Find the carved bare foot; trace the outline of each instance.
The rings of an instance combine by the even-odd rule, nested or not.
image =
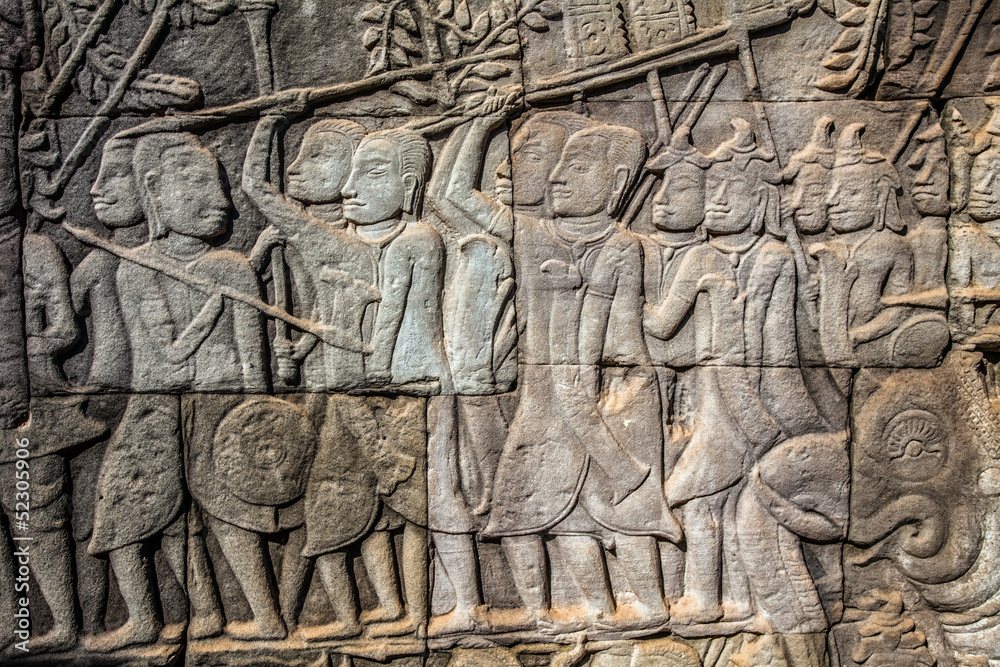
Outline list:
[[[189,631],[189,636],[193,639],[205,639],[218,636],[223,632],[224,624],[221,612],[216,611],[207,615],[194,617],[190,620]]]
[[[276,617],[272,619],[257,619],[247,622],[232,622],[226,625],[225,630],[226,634],[235,639],[244,641],[263,640],[280,640],[285,638],[287,634],[286,629],[280,618]]]
[[[637,601],[632,601],[618,605],[616,612],[613,616],[599,619],[595,627],[597,629],[622,631],[651,629],[665,625],[670,620],[670,615],[665,605],[656,608],[642,604]]]
[[[383,623],[400,620],[404,613],[404,609],[393,605],[386,607],[380,606],[367,611],[363,611],[360,615],[360,620],[362,624]]]
[[[754,611],[749,604],[743,603],[728,602],[723,605],[724,614],[722,618],[726,621],[741,621],[749,619],[753,615]]]
[[[176,644],[181,642],[185,636],[186,624],[182,623],[173,623],[164,626],[160,633],[159,638],[160,641],[171,644]]]
[[[373,623],[368,626],[368,632],[371,637],[394,637],[412,634],[417,632],[420,627],[408,613],[406,616],[398,620],[394,621],[378,623]],[[426,632],[426,627],[423,631]]]
[[[358,636],[362,630],[362,626],[357,623],[348,623],[338,621],[318,626],[300,626],[297,633],[307,642],[331,641],[345,639]]]
[[[723,617],[723,610],[721,605],[704,605],[697,597],[689,595],[683,595],[673,607],[673,616],[676,621],[683,624],[705,623],[709,623],[717,621]]]
[[[78,639],[77,632],[71,628],[55,626],[52,630],[45,634],[40,636],[31,638],[29,645],[32,652],[58,652],[72,649],[76,644]]]
[[[430,618],[428,633],[430,637],[437,637],[468,632],[476,632],[487,633],[491,631],[487,618],[487,605],[481,605],[468,609],[455,609],[448,613]]]
[[[117,629],[87,638],[84,643],[86,649],[95,652],[109,652],[134,645],[155,643],[159,637],[161,626],[159,622],[139,621],[129,619],[126,623]]]
[[[543,611],[538,615],[537,626],[538,631],[545,634],[558,635],[582,631],[596,624],[600,614],[588,606],[559,611],[553,610]]]

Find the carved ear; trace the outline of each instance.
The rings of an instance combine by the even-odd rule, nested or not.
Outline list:
[[[145,172],[143,179],[144,186],[140,194],[140,198],[146,213],[150,238],[154,239],[166,236],[167,231],[160,218],[158,202],[156,200],[155,191],[158,186],[159,174],[153,170]]]
[[[405,191],[403,206],[403,211],[408,214],[414,213],[419,202],[418,181],[414,176],[408,174],[403,176],[403,180]]]
[[[613,216],[617,214],[621,209],[627,189],[629,177],[628,169],[624,166],[620,166],[615,169],[614,186],[609,197],[606,211],[608,215]]]

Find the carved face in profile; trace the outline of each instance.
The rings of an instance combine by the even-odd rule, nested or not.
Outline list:
[[[873,225],[880,200],[880,191],[889,186],[882,182],[875,170],[860,163],[835,167],[830,190],[826,196],[827,212],[831,226],[838,233],[848,233],[861,230]]]
[[[178,234],[204,239],[212,238],[224,232],[228,224],[229,199],[223,189],[219,165],[213,155],[205,149],[192,145],[185,144],[171,147],[164,152],[159,165],[154,165],[145,175],[145,183],[159,224],[167,230]]]
[[[381,136],[362,142],[354,156],[351,171],[343,190],[345,217],[356,224],[373,224],[397,217],[403,211],[416,181],[403,173],[401,155],[393,142]]]
[[[308,204],[320,204],[338,201],[341,197],[341,191],[351,171],[353,147],[352,141],[341,132],[318,130],[313,126],[304,136],[297,158],[287,169],[287,192],[289,196]]]
[[[912,197],[918,212],[924,216],[947,216],[950,211],[950,204],[947,197],[949,178],[949,164],[942,141],[921,142],[907,165],[916,172],[913,180]]]
[[[757,174],[751,169],[739,170],[734,167],[731,162],[714,164],[708,171],[706,186],[706,199],[704,223],[709,233],[722,235],[740,233],[750,228],[754,220],[762,184]]]
[[[970,191],[967,209],[972,218],[980,222],[986,222],[1000,219],[1000,152],[992,146],[976,157],[972,164],[970,175]]]
[[[133,147],[130,142],[112,139],[104,147],[98,175],[90,191],[96,215],[99,221],[108,228],[120,228],[132,226],[141,222],[144,218],[137,186],[134,178],[132,161]]]
[[[666,231],[678,232],[695,230],[701,223],[704,217],[706,177],[704,170],[689,162],[682,160],[664,169],[661,185],[653,199],[652,221],[657,228]]]
[[[516,206],[534,206],[543,203],[547,193],[550,175],[559,159],[565,138],[565,131],[556,125],[540,122],[528,122],[517,133],[522,136],[514,136],[512,156],[513,170],[516,176],[513,180],[513,200]],[[526,134],[528,138],[522,142],[518,141]]]
[[[569,139],[550,177],[553,213],[562,217],[581,217],[593,215],[607,210],[612,193],[616,186],[617,175],[615,165],[609,160],[607,141],[601,137],[589,136],[574,136]]]

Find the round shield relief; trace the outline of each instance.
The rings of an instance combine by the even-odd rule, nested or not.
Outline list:
[[[290,402],[273,397],[262,397],[248,399],[229,412],[218,426],[214,440],[214,460],[216,470],[229,490],[240,499],[256,505],[280,505],[293,501],[303,494],[316,443],[315,432],[305,412]]]

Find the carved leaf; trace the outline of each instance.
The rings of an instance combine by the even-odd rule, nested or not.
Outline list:
[[[394,45],[389,48],[389,60],[391,64],[396,67],[410,67],[412,63],[409,56],[406,51],[398,46]]]
[[[917,33],[912,36],[913,42],[919,47],[925,47],[936,40],[932,37],[923,33]]]
[[[385,7],[377,3],[359,17],[363,21],[373,23],[379,23],[385,18]]]
[[[830,50],[834,52],[848,52],[856,49],[860,45],[863,35],[862,31],[856,28],[850,28],[843,31]]]
[[[851,66],[857,57],[852,53],[840,53],[828,56],[822,63],[827,69],[836,70],[844,70]]]
[[[823,77],[817,81],[815,85],[821,89],[830,92],[837,92],[849,87],[855,80],[857,74],[851,73],[845,74],[831,74]]]
[[[857,7],[850,10],[838,18],[838,22],[846,26],[858,26],[863,24],[867,16],[867,9],[861,7]]]
[[[409,33],[415,36],[419,34],[419,28],[417,23],[409,9],[402,7],[396,11],[394,18],[395,25],[400,27]]]
[[[926,33],[932,27],[934,22],[933,18],[914,18],[914,32]]]
[[[509,45],[519,43],[519,36],[515,28],[510,28],[505,31],[498,37],[498,41],[503,44]]]
[[[371,76],[386,71],[388,68],[388,64],[385,47],[380,46],[372,51],[370,61],[369,69],[366,76]]]
[[[511,73],[512,68],[503,64],[494,62],[484,62],[476,65],[471,71],[472,74],[488,80],[494,80]]]
[[[364,34],[362,41],[365,49],[370,50],[376,46],[381,38],[382,34],[380,28],[373,26],[368,28]]]
[[[440,0],[437,6],[437,14],[439,18],[446,18],[452,15],[454,8],[454,4],[453,0]]]
[[[557,4],[551,0],[544,0],[534,9],[545,18],[549,20],[554,20],[560,18],[562,15],[562,11],[558,4]]]
[[[549,30],[548,22],[539,14],[534,12],[532,12],[525,15],[522,20],[525,25],[534,32],[545,32]]]
[[[489,31],[491,23],[490,13],[487,10],[479,15],[474,22],[470,31],[475,40],[478,41],[483,39]]]
[[[488,11],[491,19],[493,23],[498,25],[507,19],[508,13],[501,3],[496,0],[490,4]]]
[[[833,0],[817,0],[817,5],[823,12],[832,17],[836,16],[836,8]]]
[[[445,35],[444,40],[444,45],[447,52],[451,57],[457,57],[461,54],[462,46],[462,42],[456,33],[452,31],[448,31]]]
[[[468,77],[459,85],[459,93],[461,94],[477,92],[486,90],[489,88],[489,84],[481,79],[474,77]]]
[[[468,5],[467,0],[459,0],[455,8],[454,15],[455,22],[461,29],[466,30],[471,26],[472,20],[470,11]]]
[[[399,28],[394,28],[392,32],[392,43],[405,51],[411,55],[420,55],[421,52],[419,48],[406,31]]]
[[[938,4],[938,0],[920,0],[913,4],[913,13],[917,16],[923,17],[929,15]]]
[[[423,105],[431,105],[438,101],[438,98],[430,88],[415,81],[409,80],[397,82],[390,87],[390,91],[405,97],[418,104]]]
[[[170,108],[184,109],[193,107],[201,101],[202,95],[199,84],[192,80],[171,75],[151,72],[143,72],[133,84],[121,108],[141,112],[161,111]]]

